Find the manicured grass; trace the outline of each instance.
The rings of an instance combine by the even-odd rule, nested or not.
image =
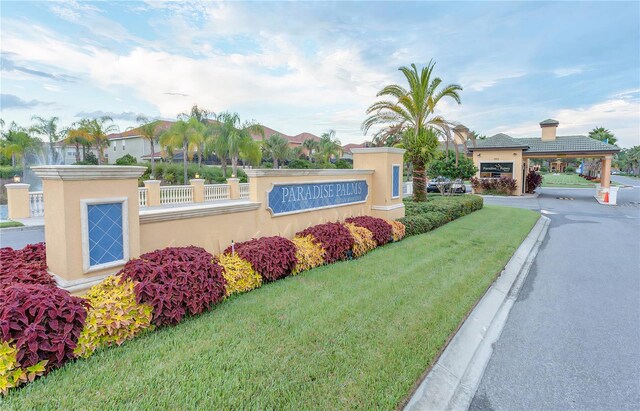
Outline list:
[[[0,229],[5,228],[17,227],[21,227],[25,225],[21,223],[14,221],[7,221],[5,222],[0,222]]]
[[[543,174],[543,178],[542,187],[595,187],[595,184],[583,178],[576,174]]]
[[[130,341],[121,346],[103,350],[87,360],[76,361],[10,394],[0,405],[10,409],[392,409],[401,404],[425,370],[431,365],[451,334],[501,270],[539,217],[535,212],[520,209],[488,206],[431,232],[385,246],[360,259],[321,267],[271,284],[228,300],[210,312]]]

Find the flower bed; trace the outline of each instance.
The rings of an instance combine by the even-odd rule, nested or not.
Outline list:
[[[78,357],[88,357],[101,348],[122,343],[154,328],[177,324],[189,315],[195,315],[207,310],[232,294],[246,292],[261,286],[263,282],[273,281],[335,261],[360,257],[380,245],[402,239],[405,233],[404,224],[371,217],[355,217],[344,223],[326,223],[310,227],[298,233],[292,241],[282,237],[266,237],[235,244],[217,258],[199,247],[172,247],[147,253],[127,262],[120,272],[91,288],[85,298],[71,296],[67,291],[57,288],[53,279],[47,272],[44,244],[29,246],[22,250],[0,249],[2,277],[0,284],[0,391],[4,393]]]

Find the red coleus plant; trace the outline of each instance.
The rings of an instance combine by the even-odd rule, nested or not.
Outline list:
[[[43,243],[39,243],[25,246],[22,250],[15,250],[9,247],[0,249],[0,289],[18,283],[31,284],[39,284],[51,286],[56,286],[55,280],[47,271],[45,247]]]
[[[236,244],[233,248],[240,257],[250,263],[256,272],[257,272],[267,281],[274,281],[291,274],[297,263],[296,254],[296,248],[293,242],[283,237],[276,236],[272,237],[263,237]],[[230,246],[225,251],[226,254],[232,254],[232,247]]]
[[[373,236],[378,246],[381,246],[389,242],[392,238],[392,227],[383,219],[367,216],[358,216],[356,217],[347,218],[345,221],[367,229],[373,233]]]
[[[66,291],[56,287],[37,284],[16,284],[0,289],[0,339],[5,342],[12,342],[18,350],[17,360],[21,367],[25,368],[36,364],[42,360],[48,360],[46,367],[47,371],[61,366],[66,362],[74,358],[73,352],[75,348],[86,318],[88,304],[84,299],[72,296]]]
[[[354,245],[354,240],[351,235],[349,230],[340,223],[326,223],[310,227],[296,234],[296,236],[303,236],[310,235],[322,246],[325,251],[325,259],[326,263],[332,263],[336,261],[346,259],[348,253]]]
[[[225,295],[225,280],[222,273],[223,269],[210,253],[199,247],[173,247],[144,254],[137,259],[130,260],[120,272],[122,279],[130,279],[138,283],[134,287],[137,303],[150,304],[153,308],[153,315],[152,322],[157,326],[176,324],[187,314],[193,315],[203,312],[222,300]]]

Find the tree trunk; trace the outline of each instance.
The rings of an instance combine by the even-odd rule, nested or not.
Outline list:
[[[97,148],[96,146],[98,153],[98,165],[102,165],[104,160],[103,159],[104,154],[103,152],[103,148],[99,146]]]
[[[50,140],[49,146],[50,146],[51,163],[55,165],[56,163],[57,165],[57,153],[54,148],[54,142]]]
[[[278,169],[278,159],[277,157],[273,157],[273,167],[274,169]]]
[[[198,148],[198,167],[201,168],[202,162],[202,157],[204,146],[204,144],[200,144]]]
[[[424,164],[413,163],[413,184],[414,202],[422,202],[426,201],[426,180]]]
[[[155,161],[154,159],[155,155],[155,151],[153,139],[150,140],[151,154],[151,179],[155,179]]]
[[[231,159],[232,163],[232,178],[236,178],[237,176],[237,165],[238,157],[234,155]]]
[[[187,166],[188,168],[187,161],[187,142],[186,139],[183,143],[183,169],[184,167],[183,176],[184,176],[183,183],[185,186],[187,183]]]
[[[80,145],[81,144],[77,143],[75,145],[75,151],[76,163],[79,162],[80,162]]]
[[[26,153],[22,153],[24,154],[21,157],[22,175],[22,179],[24,180],[26,173],[25,175],[26,167]],[[21,181],[23,182],[25,181]]]
[[[221,166],[223,174],[223,176],[226,180],[227,176],[227,161],[226,157],[222,156],[224,157],[220,157]]]

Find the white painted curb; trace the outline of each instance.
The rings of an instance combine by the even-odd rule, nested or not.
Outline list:
[[[549,217],[541,216],[536,224],[511,258],[498,278],[491,286],[460,328],[429,373],[421,383],[405,407],[405,411],[432,410],[467,410],[476,392],[493,351],[493,345],[499,338],[510,311],[515,302],[548,229],[550,221]]]

